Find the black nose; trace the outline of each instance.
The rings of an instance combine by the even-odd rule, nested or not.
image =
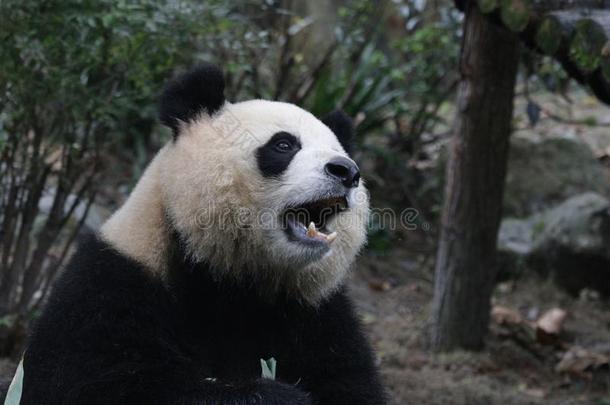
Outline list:
[[[360,174],[358,166],[352,161],[344,157],[335,157],[325,165],[325,170],[327,174],[341,181],[344,186],[348,188],[353,188],[359,186]]]

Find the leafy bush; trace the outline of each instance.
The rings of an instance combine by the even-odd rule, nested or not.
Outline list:
[[[147,142],[154,132],[156,94],[174,68],[192,63],[195,56],[207,51],[200,46],[204,38],[209,41],[232,30],[240,22],[231,16],[232,11],[222,2],[207,2],[205,6],[195,2],[53,0],[44,2],[5,0],[0,4],[0,70],[1,74],[0,87],[0,227],[2,238],[0,242],[0,315],[12,313],[25,318],[44,298],[46,288],[68,254],[69,248],[93,203],[103,162],[102,153]]]
[[[171,73],[200,61],[216,62],[227,70],[227,97],[234,101],[259,97],[295,102],[319,115],[339,106],[355,117],[358,125],[358,156],[371,164],[370,186],[386,187],[375,179],[410,179],[407,161],[421,153],[421,134],[432,132],[439,121],[438,110],[452,91],[451,75],[457,54],[456,20],[442,15],[430,18],[429,11],[408,0],[378,3],[357,0],[339,8],[332,37],[323,44],[308,44],[313,19],[298,10],[306,3],[210,0],[204,3],[191,0],[48,0],[4,0],[0,5],[0,221],[0,319],[0,327],[19,325],[36,310],[46,295],[48,285],[61,268],[104,180],[115,174],[108,165],[121,160],[133,161],[134,178],[157,145],[168,136],[156,126],[156,95]],[[399,28],[390,34],[385,24],[390,17],[399,19]],[[398,199],[409,200],[398,183]]]

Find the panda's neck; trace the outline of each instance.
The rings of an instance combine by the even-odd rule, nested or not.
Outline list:
[[[121,253],[144,265],[157,274],[162,275],[167,265],[167,256],[169,228],[166,219],[159,173],[161,162],[164,157],[164,149],[162,149],[150,164],[123,206],[111,216],[101,229],[101,237]]]

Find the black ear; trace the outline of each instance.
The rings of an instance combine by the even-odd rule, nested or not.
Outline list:
[[[210,115],[218,111],[223,105],[225,101],[224,94],[224,79],[222,71],[216,66],[209,64],[202,64],[179,76],[167,84],[162,94],[160,102],[160,121],[173,130],[175,139],[178,135],[179,128],[181,122],[187,122],[195,118],[203,111]]]
[[[332,130],[347,153],[351,153],[352,149],[353,136],[354,130],[351,118],[341,110],[334,110],[322,118],[321,121]]]

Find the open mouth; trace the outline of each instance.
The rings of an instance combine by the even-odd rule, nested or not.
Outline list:
[[[282,215],[284,228],[290,240],[296,242],[313,246],[323,246],[327,247],[337,238],[337,233],[328,230],[327,225],[331,218],[340,213],[348,209],[348,204],[345,196],[340,196],[308,202],[298,206],[294,206],[285,210]]]

